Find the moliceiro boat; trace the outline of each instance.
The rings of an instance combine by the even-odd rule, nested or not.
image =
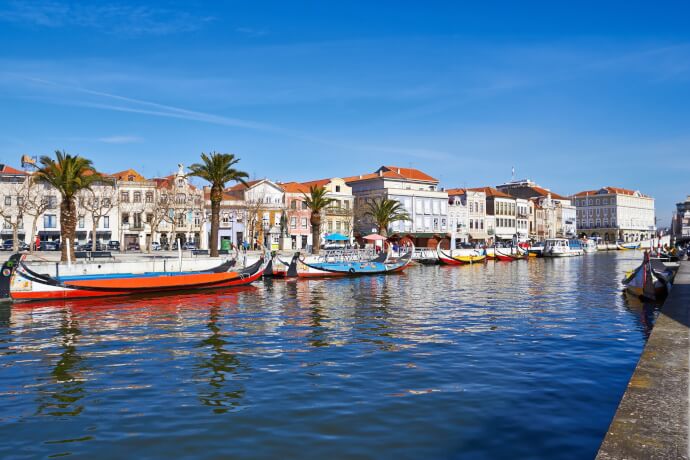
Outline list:
[[[622,282],[625,291],[630,294],[639,297],[651,300],[658,300],[667,296],[670,291],[675,272],[672,268],[668,267],[662,262],[651,258],[649,253],[645,252],[642,264],[635,269],[627,273]]]
[[[389,252],[382,252],[377,256],[368,260],[358,260],[354,258],[345,257],[336,259],[320,256],[316,256],[312,258],[305,258],[298,255],[297,272],[297,276],[305,278],[316,277],[351,276],[373,275],[394,273],[402,271],[409,266],[413,256],[414,246],[409,246],[407,252],[399,256],[395,257]]]
[[[235,269],[236,260],[227,260],[219,264],[215,261],[187,261],[172,259],[162,259],[65,265],[61,264],[29,263],[25,261],[26,255],[14,254],[3,266],[0,276],[0,296],[8,297],[13,301],[30,301],[105,297],[155,293],[159,294],[179,291],[223,289],[250,284],[262,276],[270,258],[270,254],[264,254],[256,262],[241,269]],[[194,269],[202,264],[207,267]]]
[[[582,248],[576,240],[570,240],[563,238],[552,238],[546,240],[543,252],[543,257],[562,257],[581,256],[584,252]]]
[[[641,242],[630,242],[628,243],[618,242],[617,241],[616,246],[618,250],[635,250],[640,249],[641,245]]]
[[[454,254],[452,250],[448,251],[442,250],[439,244],[436,249],[438,260],[445,265],[461,265],[484,262],[487,257],[484,251],[478,251],[470,249],[463,249],[459,250]]]

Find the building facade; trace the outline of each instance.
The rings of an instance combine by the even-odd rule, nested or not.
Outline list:
[[[686,241],[690,240],[690,195],[688,195],[685,201],[676,204],[676,211],[673,217],[672,228],[672,233],[676,241]]]
[[[637,191],[613,187],[604,187],[597,190],[584,191],[576,194],[572,198],[576,206],[577,228],[580,233],[592,237],[600,237],[605,241],[619,241],[631,242],[644,240],[653,237],[656,233],[654,199]]]
[[[519,240],[520,236],[526,234],[528,227],[527,221],[528,209],[527,200],[521,200],[520,205],[520,232],[518,232],[518,206],[517,199],[492,187],[470,188],[469,190],[477,192],[483,192],[486,197],[486,211],[487,217],[491,215],[491,228],[487,228],[487,240],[490,244],[494,241],[512,241]]]
[[[448,194],[442,189],[438,189],[438,180],[416,169],[391,166],[383,166],[373,173],[350,177],[345,179],[346,184],[350,186],[355,199],[354,229],[356,238],[380,231],[366,214],[366,210],[373,201],[385,198],[399,201],[412,220],[394,222],[388,230],[388,234],[403,238],[409,238],[418,247],[435,247],[439,240],[447,237],[448,231]]]
[[[228,192],[224,192],[220,207],[218,238],[217,248],[228,248],[237,247],[243,243],[245,239],[245,212],[246,208],[245,203],[241,194],[232,194]],[[204,187],[204,205],[206,217],[204,228],[209,242],[210,242],[211,222],[211,212],[210,187]]]
[[[514,181],[499,185],[497,189],[519,199],[536,200],[536,203],[541,207],[545,232],[544,238],[552,238],[556,237],[565,238],[577,236],[577,229],[576,208],[572,203],[570,198],[560,195],[538,185],[529,179]],[[521,237],[524,235],[523,229],[518,227]],[[519,218],[518,225],[524,225],[523,221]],[[524,212],[524,206],[521,207]],[[521,205],[525,205],[524,201]]]
[[[244,203],[244,214],[245,240],[252,246],[258,244],[273,250],[279,250],[281,236],[287,237],[287,227],[282,220],[285,210],[285,194],[283,188],[278,184],[267,179],[249,181],[247,185],[238,184],[226,190],[231,195]]]

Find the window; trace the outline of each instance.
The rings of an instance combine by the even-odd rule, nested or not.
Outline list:
[[[484,229],[484,222],[482,218],[479,222],[480,222],[480,229]]]
[[[336,221],[336,231],[340,231],[341,229],[341,221]]]
[[[123,191],[121,192],[120,201],[124,203],[128,203],[129,201],[129,192],[125,191]]]
[[[44,228],[56,228],[57,224],[56,215],[50,215],[46,214],[45,216],[44,214]]]
[[[302,228],[306,228],[308,227],[307,222],[307,218],[302,218],[301,220],[301,224]]]
[[[184,213],[179,213],[177,216],[177,225],[180,226],[184,226],[185,224],[185,217]]]
[[[102,227],[106,229],[110,228],[109,221],[109,216],[103,216],[102,221]]]
[[[179,204],[185,204],[186,200],[186,195],[183,193],[178,193],[176,196],[176,203]]]
[[[133,202],[136,203],[140,203],[141,201],[141,192],[139,191],[135,191],[133,194]]]
[[[346,211],[347,210],[351,209],[350,208],[350,202],[349,200],[345,200],[344,203]]]
[[[296,229],[297,225],[297,218],[295,217],[291,217],[290,226],[292,229]],[[294,204],[294,201],[293,202]]]
[[[328,221],[328,231],[329,233],[333,231],[333,223],[332,221]]]
[[[341,191],[341,187],[338,185],[336,185],[335,188],[335,192],[338,193]]]
[[[151,224],[153,220],[153,214],[151,213],[147,213],[146,216],[146,223]]]
[[[434,229],[438,229],[439,221],[439,219],[437,218],[433,218],[433,227]]]
[[[129,213],[122,213],[122,224],[129,224]]]
[[[293,210],[296,210],[297,206],[297,200],[293,199],[294,200],[291,200],[290,208]]]
[[[24,202],[24,197],[20,196],[17,196],[16,198],[17,204],[19,207],[23,206]]]
[[[12,200],[11,201],[11,196],[7,195],[9,196],[5,196],[5,206],[11,206]]]
[[[307,205],[306,201],[301,201],[301,206],[302,210],[306,210],[307,209]]]
[[[197,211],[194,215],[194,226],[198,226],[197,227],[201,225],[201,214],[198,212]]]
[[[416,198],[415,203],[415,212],[420,214],[423,213],[423,200],[419,198]]]
[[[145,193],[145,202],[148,203],[152,203],[153,201],[153,192],[149,192],[151,191]]]
[[[78,227],[82,229],[85,227],[85,221],[84,216],[79,216],[78,219]]]

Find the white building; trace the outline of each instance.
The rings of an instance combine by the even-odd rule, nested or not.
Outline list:
[[[388,230],[390,234],[396,234],[400,237],[410,238],[417,247],[434,246],[441,239],[446,237],[448,232],[448,194],[442,189],[438,189],[438,180],[416,169],[391,166],[383,166],[373,173],[346,178],[345,182],[352,187],[352,193],[355,197],[355,231],[360,237],[378,231],[371,219],[364,215],[369,203],[384,198],[392,199],[400,202],[412,220],[394,222]]]
[[[576,206],[577,227],[580,232],[589,236],[598,236],[607,241],[640,241],[653,237],[656,232],[656,224],[654,202],[653,198],[636,191],[613,187],[604,187],[598,190],[585,191],[575,194],[572,198]]]
[[[672,233],[676,240],[683,240],[687,241],[690,237],[690,195],[688,195],[685,201],[676,204],[676,212],[674,215],[672,225]]]

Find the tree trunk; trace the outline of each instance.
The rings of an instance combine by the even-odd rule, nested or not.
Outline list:
[[[379,234],[382,236],[387,237],[387,225],[386,223],[382,223],[380,224],[379,225]]]
[[[310,220],[311,225],[312,229],[312,250],[313,254],[318,255],[320,248],[320,234],[321,218],[320,214],[312,212]]]
[[[30,253],[33,253],[34,250],[40,250],[40,247],[36,247],[35,244],[36,239],[37,227],[38,216],[35,216],[32,220],[32,224],[30,236],[31,237],[30,248]]]
[[[211,257],[218,257],[219,253],[218,248],[218,237],[220,222],[220,207],[222,199],[222,187],[217,188],[214,186],[211,191],[211,228],[209,246]]]
[[[76,234],[77,214],[76,207],[74,198],[69,198],[63,197],[60,206],[61,213],[60,217],[61,233],[61,240],[60,244],[61,248],[61,261],[65,263],[68,259],[68,252],[69,250],[70,259],[74,261],[74,248],[73,246]]]
[[[93,214],[92,215],[93,226],[92,233],[92,250],[94,251],[98,250],[97,247],[97,237],[96,239],[98,223],[100,218],[100,216]]]
[[[13,252],[17,253],[19,245],[18,238],[18,229],[20,221],[18,217],[17,220],[13,225]]]

